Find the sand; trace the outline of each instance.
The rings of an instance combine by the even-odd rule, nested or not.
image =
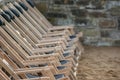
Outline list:
[[[77,73],[78,79],[79,80],[120,80],[120,47],[93,47],[89,46],[91,47],[86,46],[85,49],[84,55],[83,53],[82,56],[79,62],[78,71],[78,75]]]

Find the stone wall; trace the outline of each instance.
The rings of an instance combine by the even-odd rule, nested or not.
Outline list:
[[[40,4],[45,3],[43,4],[47,6],[47,9],[45,13],[44,14],[52,23],[54,25],[65,25],[74,24],[76,29],[76,31],[83,31],[84,35],[84,44],[91,45],[101,46],[105,46],[120,45],[119,43],[120,39],[120,26],[119,22],[120,22],[119,14],[120,13],[116,14],[113,11],[114,15],[112,15],[112,10],[114,10],[113,7],[116,8],[114,7],[120,6],[120,1],[110,0],[111,1],[101,0],[66,0],[34,0],[36,4]],[[39,10],[42,10],[40,9],[42,8],[38,7]],[[118,10],[115,9],[117,13]],[[115,3],[112,3],[113,2]]]

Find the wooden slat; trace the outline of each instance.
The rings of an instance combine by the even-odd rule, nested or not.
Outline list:
[[[0,79],[5,80],[10,80],[10,79],[0,68]]]

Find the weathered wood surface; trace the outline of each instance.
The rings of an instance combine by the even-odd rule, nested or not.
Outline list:
[[[11,3],[6,4],[8,5],[3,6],[3,11],[1,8],[0,12],[2,13],[0,16],[1,25],[0,26],[0,73],[0,77],[4,80],[9,80],[14,78],[16,80],[56,80],[56,78],[59,78],[59,80],[76,80],[76,70],[78,62],[78,60],[80,56],[83,51],[83,48],[79,40],[80,37],[82,37],[82,33],[75,34],[73,30],[74,30],[72,26],[61,26],[55,27],[38,11],[36,7],[32,7],[24,0],[17,0],[17,2]],[[22,4],[24,4],[29,8],[26,12],[23,7],[18,3],[23,2]],[[19,16],[18,18],[11,9],[13,9],[18,12]],[[24,13],[20,13],[19,9],[14,6],[17,5],[23,12]],[[12,14],[10,14],[5,13],[5,11],[7,11]],[[14,16],[14,19],[11,19],[11,15]],[[34,78],[30,78],[31,75]],[[10,21],[6,20],[10,19]]]

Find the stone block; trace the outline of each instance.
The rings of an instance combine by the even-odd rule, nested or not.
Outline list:
[[[110,18],[101,18],[99,21],[99,26],[102,28],[117,28],[117,23],[116,19]]]
[[[101,37],[110,37],[110,31],[104,30],[102,30],[101,33]]]
[[[112,46],[114,44],[111,42],[105,41],[101,41],[97,43],[97,46]]]
[[[85,6],[89,4],[90,0],[78,0],[76,3],[76,4],[81,6],[81,5]]]
[[[92,17],[99,18],[103,17],[103,18],[107,16],[106,13],[102,12],[97,12],[93,11],[95,12],[89,12],[89,16]]]
[[[83,31],[84,35],[84,36],[88,36],[91,37],[89,36],[94,37],[92,36],[96,37],[99,37],[100,35],[100,31],[96,29],[92,28],[92,29],[87,28],[89,29],[83,28],[80,30]]]
[[[40,3],[35,3],[37,8],[39,8],[37,9],[43,13],[43,14],[47,14],[46,13],[48,10],[48,5],[44,2]]]
[[[72,15],[73,15],[77,17],[86,17],[88,13],[87,10],[83,9],[79,9],[75,8],[77,9],[71,9]]]
[[[90,37],[86,36],[84,39],[84,42],[82,42],[86,45],[95,45],[93,46],[97,45],[98,41],[99,41],[99,37]]]
[[[63,4],[67,4],[72,5],[74,4],[74,0],[54,0],[54,3],[59,5]]]

